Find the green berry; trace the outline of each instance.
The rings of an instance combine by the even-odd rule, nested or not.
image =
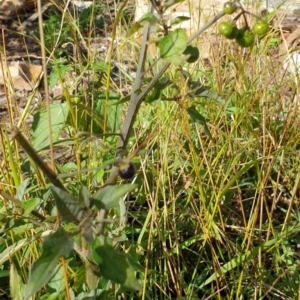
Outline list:
[[[237,5],[232,1],[228,1],[230,2],[226,2],[223,6],[223,9],[224,13],[229,15],[232,14],[237,10]]]

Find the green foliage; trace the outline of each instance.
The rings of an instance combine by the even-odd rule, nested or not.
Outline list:
[[[94,199],[94,205],[99,209],[103,209],[108,210],[117,207],[119,204],[120,199],[123,195],[132,191],[137,188],[137,186],[133,184],[124,184],[120,186],[106,186],[98,191],[95,195],[93,199]]]
[[[62,286],[57,286],[57,276],[61,278],[61,268],[56,268],[61,257],[67,258],[74,248],[73,244],[75,243],[73,236],[81,232],[88,242],[92,242],[92,248],[91,252],[94,258],[94,262],[100,265],[101,269],[101,275],[108,279],[120,284],[120,290],[124,291],[131,290],[140,290],[140,283],[136,280],[134,271],[142,271],[143,269],[128,256],[115,250],[111,245],[111,239],[101,236],[93,237],[93,232],[87,233],[92,225],[92,208],[81,206],[79,200],[60,188],[52,187],[51,191],[55,200],[57,209],[63,221],[78,224],[82,227],[85,227],[74,233],[68,233],[61,227],[57,229],[54,233],[46,237],[44,242],[42,255],[38,259],[31,268],[25,294],[26,299],[38,291],[47,284],[58,293],[62,290]],[[120,198],[130,191],[134,189],[134,185],[127,185],[123,186],[108,186],[98,191],[96,197],[98,205],[105,209],[109,209],[117,206]],[[80,197],[83,202],[87,203],[88,193],[87,188],[83,187],[80,190]]]
[[[50,143],[49,134],[47,134],[47,129],[51,133],[52,138],[52,142],[56,142],[60,135],[60,133],[66,122],[68,117],[69,108],[67,104],[63,102],[63,104],[50,104],[51,127],[51,131],[49,129],[49,122],[47,116],[48,113],[46,109],[43,109],[37,112],[34,116],[34,120],[32,126],[32,139],[33,147],[38,151],[43,149],[48,148]]]
[[[44,238],[43,250],[42,254],[39,258],[33,265],[31,268],[26,288],[25,298],[27,299],[36,292],[44,286],[51,278],[53,276],[56,269],[56,266],[61,256],[68,257],[73,248],[73,239],[67,234],[63,228],[59,228],[56,232]]]
[[[183,29],[176,29],[172,32],[171,32],[167,35],[161,39],[158,46],[160,51],[160,55],[162,59],[173,64],[178,65],[182,64],[183,58],[182,60],[182,55],[187,46],[188,37]]]
[[[82,217],[84,213],[84,212],[87,208],[80,205],[79,199],[76,198],[71,195],[67,192],[57,187],[52,187],[51,191],[56,203],[56,206],[58,211],[62,217],[62,220],[68,222],[78,222]]]
[[[143,269],[136,263],[132,260],[128,254],[118,252],[113,248],[109,239],[101,236],[94,240],[91,246],[93,259],[99,264],[101,271],[103,276],[115,282],[120,284],[120,291],[133,290],[133,291],[141,289],[141,285],[135,276],[135,271],[143,271]]]
[[[145,15],[135,24],[127,24],[128,16],[122,2],[116,11],[101,1],[93,1],[93,5],[81,13],[57,6],[50,9],[44,23],[45,47],[50,54],[48,87],[60,86],[63,94],[47,107],[35,107],[31,136],[27,132],[28,105],[18,125],[29,145],[24,148],[13,128],[11,137],[6,121],[1,123],[0,214],[0,297],[18,299],[133,299],[291,299],[299,296],[299,213],[299,107],[292,101],[283,104],[283,96],[297,98],[298,88],[295,79],[284,75],[269,50],[278,48],[280,38],[273,29],[261,38],[256,37],[252,49],[242,49],[232,42],[237,36],[238,17],[253,25],[257,18],[246,11],[237,3],[238,9],[228,41],[214,36],[219,42],[208,62],[204,62],[201,56],[210,42],[200,35],[200,42],[190,40],[184,30],[178,28],[188,17],[178,16],[172,20],[166,20],[167,8],[174,9],[183,1],[171,0]],[[150,26],[150,44],[157,49],[161,59],[145,61],[145,68],[135,65],[139,52],[132,35],[146,25]],[[118,174],[122,167],[134,163],[135,175],[124,183]],[[100,40],[98,47],[109,34],[110,40],[104,53],[96,52],[91,44]],[[137,73],[132,79],[127,57]],[[115,61],[128,68],[115,68]],[[50,113],[51,129],[49,125],[47,108]],[[10,108],[19,117],[20,112]],[[153,44],[152,35],[158,37]],[[49,134],[52,138],[53,146],[49,142]]]

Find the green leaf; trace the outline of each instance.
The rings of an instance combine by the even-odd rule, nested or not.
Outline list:
[[[89,191],[86,186],[82,185],[79,191],[79,204],[83,207],[89,208],[90,206],[90,202]]]
[[[128,95],[122,98],[117,102],[116,102],[112,105],[117,105],[125,103],[130,101],[131,95]]]
[[[162,59],[166,61],[177,65],[181,64],[183,60],[182,55],[187,46],[188,37],[183,29],[179,28],[170,33],[161,39],[158,45],[158,46],[160,50],[160,55]]]
[[[99,93],[95,99],[95,104],[94,113],[100,120],[104,120],[104,114],[107,116],[106,123],[109,126],[108,129],[110,132],[114,132],[118,131],[119,127],[121,126],[123,113],[123,106],[121,100],[120,102],[120,97],[121,96],[116,93],[112,92],[110,92],[109,99],[109,103],[106,103],[106,94],[104,93]]]
[[[113,185],[109,185],[104,187],[97,191],[94,197],[94,202],[95,206],[99,209],[103,209],[107,210],[118,206],[120,198],[124,196],[126,194],[134,190],[137,186],[138,185],[132,184],[124,184],[119,186]]]
[[[100,72],[107,73],[108,69],[108,66],[104,61],[100,60],[102,61],[94,62],[93,65],[93,69]]]
[[[9,270],[0,270],[0,278],[7,277],[11,276],[10,275],[10,274]]]
[[[63,290],[64,290],[65,285],[64,284],[64,273],[63,266],[61,265],[57,265],[54,270],[53,275],[48,283],[48,285],[51,289],[57,293],[59,293]]]
[[[192,96],[195,97],[201,97],[208,98],[215,102],[216,103],[221,105],[225,105],[225,103],[224,99],[220,96],[218,92],[213,90],[208,89],[205,87],[201,86],[192,91]]]
[[[24,297],[22,297],[25,287],[24,283],[23,283],[21,275],[19,273],[18,268],[15,267],[14,263],[11,263],[10,268],[10,295],[13,300],[21,299]]]
[[[188,108],[187,107],[187,111],[191,118],[194,122],[198,122],[204,126],[204,129],[207,134],[208,134],[211,139],[212,137],[210,133],[209,129],[207,125],[206,120],[197,110],[195,107],[196,106],[192,106]]]
[[[160,101],[162,96],[162,91],[160,89],[154,88],[153,88],[151,92],[147,94],[146,99],[145,97],[145,102],[150,103],[154,102],[155,101]]]
[[[91,246],[92,256],[96,263],[98,263],[100,267],[101,273],[103,276],[117,283],[121,284],[122,291],[123,290],[131,291],[138,290],[142,287],[139,282],[135,276],[135,271],[143,271],[142,267],[132,260],[132,259],[128,254],[122,253],[113,248],[108,237],[100,236],[96,239],[95,239]]]
[[[190,17],[184,16],[179,16],[170,21],[170,24],[171,26],[176,25],[191,19]]]
[[[38,151],[47,148],[49,145],[49,133],[50,135],[49,127],[48,114],[45,107],[45,109],[42,109],[34,115],[34,119],[32,127],[32,144],[34,148]],[[50,106],[51,126],[51,130],[52,142],[56,142],[58,139],[60,133],[66,122],[68,116],[69,108],[66,102],[62,104],[51,104]]]
[[[21,201],[22,201],[26,190],[28,185],[30,182],[30,178],[28,178],[24,180],[18,187],[16,194],[16,199],[20,200]]]
[[[28,200],[24,202],[22,202],[22,208],[24,211],[23,215],[25,216],[29,216],[30,214],[37,206],[41,201],[42,200],[38,198],[35,198]]]
[[[45,284],[47,284],[55,272],[57,264],[61,256],[68,257],[73,248],[73,239],[70,235],[65,232],[63,228],[59,228],[54,234],[45,237],[43,246],[43,250],[42,254],[38,260],[32,266],[30,271],[26,289],[25,298],[27,299],[36,292],[40,290]]]
[[[188,63],[192,63],[196,62],[199,58],[200,54],[198,48],[190,45],[189,44],[183,53],[185,58]]]
[[[163,90],[169,86],[172,83],[169,77],[167,76],[163,76],[163,77],[159,79],[159,80],[154,86],[154,87],[151,92],[147,94],[145,101],[145,102],[150,103],[154,102],[155,101],[160,101],[162,98],[163,94]]]
[[[51,187],[51,192],[55,200],[56,205],[57,209],[61,216],[64,221],[69,222],[77,223],[82,217],[86,210],[86,208],[80,205],[79,200],[71,195],[67,192],[57,187]]]
[[[49,89],[52,90],[57,83],[60,79],[60,78],[64,77],[65,74],[71,69],[71,65],[59,64],[58,63],[51,73],[49,79]]]
[[[145,23],[149,22],[151,26],[152,25],[155,25],[158,21],[159,23],[160,17],[157,13],[154,13],[150,12],[145,14],[138,20],[138,23],[143,26]]]

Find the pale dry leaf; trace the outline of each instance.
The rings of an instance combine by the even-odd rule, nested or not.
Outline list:
[[[34,88],[35,83],[39,78],[42,72],[42,65],[36,65],[18,61],[9,62],[8,67],[4,66],[0,68],[0,85],[11,84],[15,90],[23,90],[30,91]]]

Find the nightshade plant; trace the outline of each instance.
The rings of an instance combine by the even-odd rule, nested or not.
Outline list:
[[[82,185],[77,196],[71,195],[61,183],[57,175],[44,164],[42,160],[20,132],[16,126],[14,129],[14,136],[32,160],[42,169],[52,182],[54,186],[49,189],[55,201],[55,205],[58,213],[56,217],[60,220],[61,226],[56,226],[49,224],[44,220],[44,226],[52,228],[50,234],[44,237],[43,249],[40,257],[33,264],[30,271],[25,293],[25,298],[27,299],[37,292],[51,280],[57,271],[57,264],[62,257],[67,259],[74,249],[86,265],[86,282],[90,289],[94,291],[95,296],[99,295],[100,291],[97,292],[98,280],[101,276],[119,285],[118,291],[132,291],[139,290],[141,286],[135,275],[135,271],[142,271],[141,266],[132,259],[129,254],[123,253],[117,250],[113,244],[114,240],[103,234],[103,224],[112,221],[105,219],[106,211],[120,207],[120,220],[119,230],[122,231],[122,225],[126,220],[126,211],[122,198],[128,193],[133,191],[137,186],[134,184],[112,185],[107,185],[101,188],[91,197],[87,188]]]
[[[72,258],[79,258],[84,264],[86,291],[80,295],[94,300],[99,296],[105,297],[104,292],[110,290],[115,294],[130,291],[137,291],[141,289],[141,274],[143,269],[129,253],[120,250],[120,242],[126,241],[123,233],[126,222],[126,210],[123,200],[124,196],[136,189],[138,185],[130,184],[115,185],[117,175],[126,180],[133,177],[135,173],[134,165],[128,160],[111,162],[114,167],[110,176],[103,186],[91,194],[86,185],[78,180],[78,193],[73,190],[69,180],[63,184],[60,180],[62,174],[56,174],[45,164],[33,149],[39,150],[49,147],[45,143],[45,132],[50,131],[52,136],[52,142],[57,142],[60,132],[75,114],[84,111],[85,106],[71,101],[67,98],[66,102],[59,105],[51,104],[49,108],[51,115],[51,127],[44,121],[47,117],[46,111],[40,111],[37,115],[41,121],[36,128],[36,136],[33,136],[33,148],[27,142],[18,129],[14,127],[14,137],[24,149],[33,164],[44,173],[51,183],[51,187],[47,186],[54,201],[56,210],[50,217],[55,217],[56,223],[50,221],[42,216],[33,208],[22,206],[26,213],[35,216],[47,231],[42,234],[38,232],[34,238],[38,239],[43,238],[42,253],[32,265],[27,280],[25,295],[28,299],[46,285],[58,281],[62,282],[67,276],[63,267],[58,267],[58,262],[62,261],[62,265],[66,269],[65,261],[72,263]],[[147,51],[147,41],[150,22],[164,28],[163,19],[155,18],[154,14],[148,14],[137,25],[136,29],[145,25],[145,31],[136,79],[132,91],[129,104],[124,121],[120,126],[121,138],[116,148],[126,149],[132,127],[141,104],[147,98],[148,102],[166,98],[163,90],[170,85],[175,89],[179,90],[179,86],[175,80],[168,77],[161,77],[172,63],[181,71],[185,62],[194,63],[199,59],[199,52],[197,47],[190,45],[193,40],[222,17],[224,12],[217,16],[192,37],[188,37],[183,29],[167,30],[157,45],[164,64],[146,86],[142,88],[144,56]],[[187,93],[187,97],[196,97],[209,98],[220,104],[224,104],[223,99],[215,92],[199,86],[199,82],[190,82],[190,89]],[[189,103],[184,109],[192,122],[201,124],[207,137],[212,138],[206,118],[201,115],[195,104]],[[245,258],[241,256],[234,266],[226,263],[221,270],[224,274],[231,268],[243,263]],[[216,272],[199,286],[207,285],[214,281],[220,274]],[[166,1],[164,6],[160,12],[162,17],[164,10],[181,1]],[[117,219],[108,218],[108,211],[116,211]],[[144,148],[155,129],[151,133],[147,132],[147,136],[142,144]],[[71,299],[68,289],[69,285],[65,284],[67,298]],[[227,37],[236,39],[240,31],[232,37],[232,31]],[[185,79],[189,79],[187,72],[181,72]],[[105,75],[109,79],[111,74],[107,71]],[[245,166],[245,170],[253,166],[250,164]],[[233,185],[234,179],[227,186]],[[28,239],[23,243],[31,243]],[[177,19],[173,24],[180,23]],[[3,255],[9,256],[6,251]],[[105,109],[111,109],[109,105]],[[109,101],[109,91],[107,97]],[[90,115],[96,112],[92,111]]]

